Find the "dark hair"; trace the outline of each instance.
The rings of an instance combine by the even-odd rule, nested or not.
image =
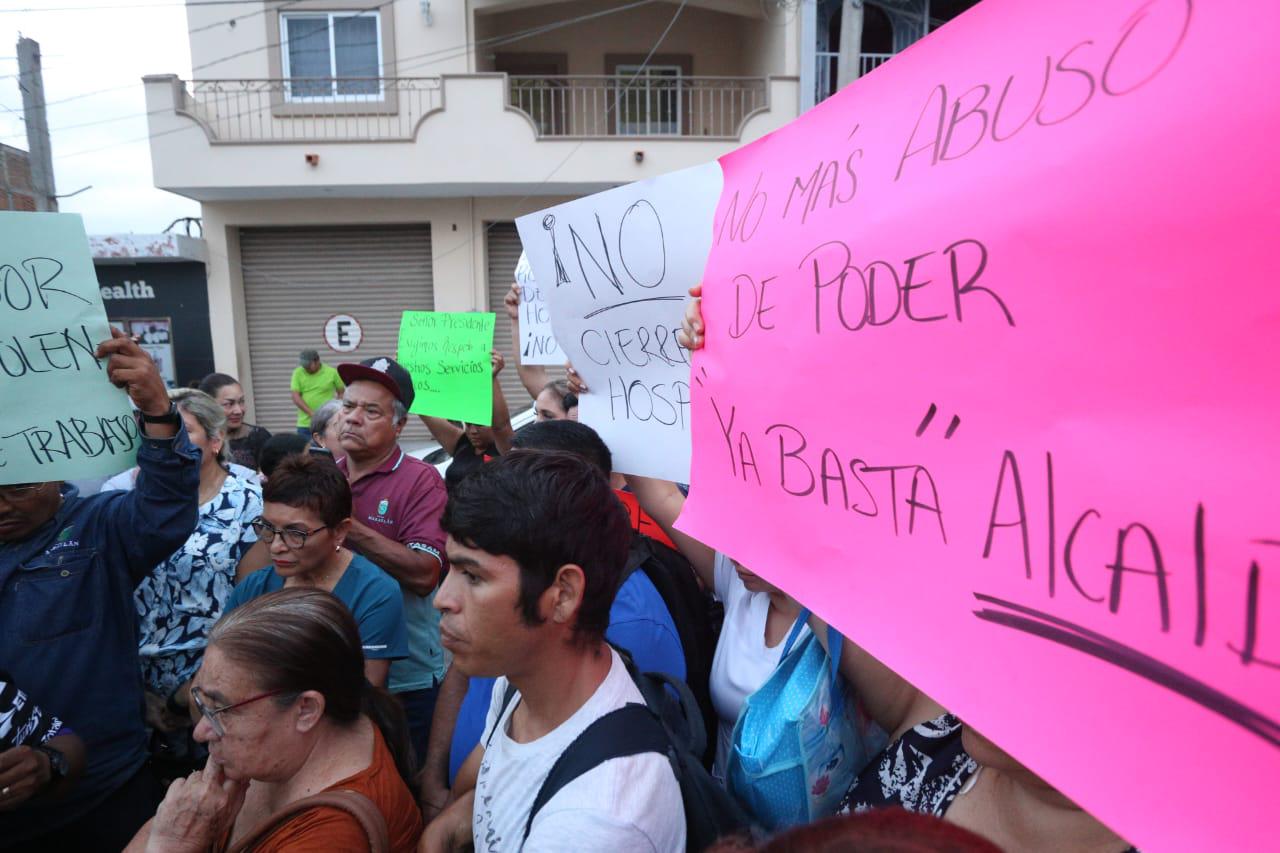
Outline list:
[[[234,384],[240,384],[238,380],[228,374],[215,372],[207,375],[201,379],[196,387],[211,397],[216,397],[217,392],[222,388]]]
[[[557,397],[562,407],[566,413],[571,409],[577,407],[579,403],[577,395],[571,391],[568,382],[562,379],[549,381],[543,388],[542,391],[551,390]]]
[[[225,615],[209,632],[208,644],[236,663],[251,671],[260,691],[281,691],[277,701],[285,706],[306,690],[318,691],[325,699],[324,715],[340,724],[352,724],[364,713],[378,726],[395,760],[398,771],[410,789],[414,789],[415,764],[403,710],[390,694],[369,684],[364,675],[364,655],[357,624],[347,607],[327,591],[293,587],[255,597]]]
[[[444,530],[467,547],[514,559],[520,570],[520,607],[525,624],[539,625],[538,599],[550,587],[560,567],[570,563],[582,567],[586,586],[573,630],[574,641],[585,643],[600,639],[606,630],[632,536],[629,516],[598,469],[575,452],[514,450],[485,465],[458,483],[449,495],[442,523]]]
[[[1000,848],[974,832],[930,815],[914,813],[895,807],[854,814],[839,815],[789,829],[756,845],[741,837],[721,839],[707,853],[999,853]]]
[[[293,433],[277,433],[272,435],[264,442],[260,451],[258,462],[260,471],[269,479],[277,466],[284,458],[296,454],[304,454],[310,443],[310,438]]]
[[[563,419],[528,423],[518,430],[513,437],[513,448],[532,450],[558,450],[577,454],[593,464],[608,477],[612,471],[612,459],[610,450],[594,429],[580,422]]]
[[[304,453],[298,453],[283,458],[274,467],[262,489],[262,502],[280,503],[291,507],[308,509],[316,513],[326,526],[333,527],[352,515],[352,494],[347,479],[333,461]]]

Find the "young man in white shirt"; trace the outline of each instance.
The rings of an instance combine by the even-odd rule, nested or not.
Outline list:
[[[677,851],[685,849],[685,821],[679,785],[667,757],[654,751],[606,761],[563,787],[528,822],[534,799],[557,759],[591,723],[628,703],[644,703],[620,656],[602,640],[632,536],[628,517],[600,471],[577,455],[558,452],[514,451],[472,473],[450,496],[444,517],[450,572],[436,594],[435,606],[442,611],[441,637],[458,667],[471,676],[497,676],[483,738],[457,775],[452,802],[428,827],[419,848],[422,853],[453,850],[472,843],[478,853],[575,849],[582,851]],[[505,703],[508,683],[515,691]]]

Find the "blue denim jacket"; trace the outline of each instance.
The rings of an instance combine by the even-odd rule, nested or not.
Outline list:
[[[54,518],[23,542],[0,544],[0,667],[9,671],[30,697],[76,732],[87,744],[87,767],[77,787],[55,802],[30,801],[16,811],[0,813],[0,838],[7,842],[41,834],[82,816],[130,778],[146,762],[147,746],[133,589],[150,570],[183,545],[197,524],[200,453],[182,428],[174,439],[143,439],[137,455],[140,472],[135,490],[82,497],[73,485],[62,485],[63,504]]]

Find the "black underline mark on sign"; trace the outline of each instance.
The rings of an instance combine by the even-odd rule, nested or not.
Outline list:
[[[1219,690],[1158,660],[1106,636],[1041,611],[977,592],[973,596],[980,601],[1011,612],[987,608],[974,611],[974,615],[983,620],[1027,633],[1076,650],[1118,667],[1181,695],[1260,737],[1274,747],[1280,747],[1280,724]]]
[[[1280,539],[1270,539],[1264,538],[1260,539],[1254,540],[1255,545],[1256,544],[1280,547]]]
[[[607,311],[622,307],[648,302],[667,301],[684,301],[686,297],[680,296],[659,296],[632,300],[600,308],[588,313],[584,315],[583,319],[589,319]]]
[[[927,429],[937,412],[937,405],[931,403],[916,431],[916,436],[921,437]],[[944,439],[950,439],[953,435],[960,424],[961,420],[958,415],[953,416],[944,435]]]

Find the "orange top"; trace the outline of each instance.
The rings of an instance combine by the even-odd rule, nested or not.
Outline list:
[[[619,489],[615,489],[615,493],[628,512],[633,530],[642,533],[659,542],[673,549],[677,548],[659,524],[640,508],[637,498],[633,493]]]
[[[374,803],[387,821],[392,853],[414,853],[424,828],[418,806],[398,772],[380,731],[374,726],[375,740],[372,761],[367,768],[332,785],[325,791],[350,790],[363,794]],[[255,849],[255,853],[317,853],[331,851],[368,851],[367,837],[357,819],[347,812],[329,807],[318,807],[298,815],[267,836]],[[221,848],[225,850],[230,844],[224,843]]]

